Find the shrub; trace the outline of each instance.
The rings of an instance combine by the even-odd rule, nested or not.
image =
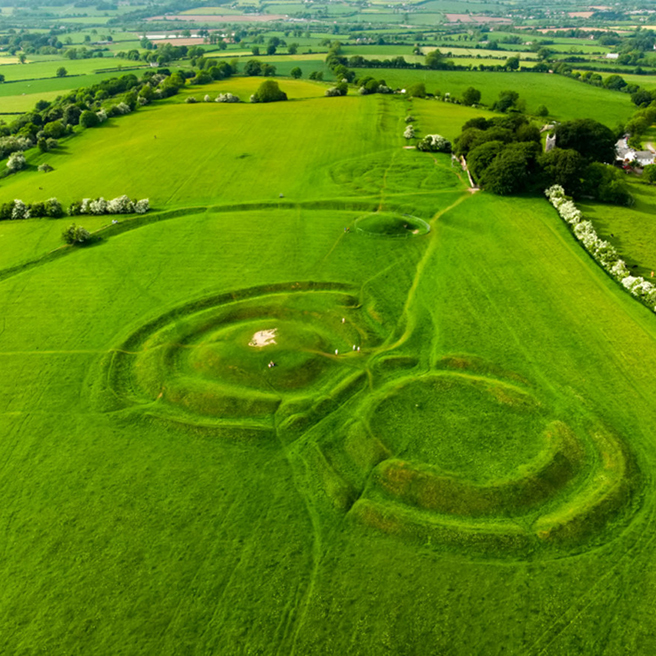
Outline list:
[[[215,101],[223,103],[239,103],[240,101],[239,97],[230,93],[225,93],[218,96]]]
[[[45,215],[51,218],[58,218],[64,216],[64,211],[60,203],[57,198],[54,197],[49,199],[44,203],[45,209]]]
[[[13,206],[13,202],[8,203],[3,203],[0,207],[0,220],[10,220],[12,217]]]
[[[643,168],[643,172],[642,176],[644,180],[650,184],[656,182],[656,164],[647,165]]]
[[[96,127],[100,122],[98,117],[96,113],[89,110],[84,110],[80,116],[79,123],[85,128],[89,128]]]
[[[51,171],[54,170],[53,167],[46,163],[42,164],[38,166],[38,171],[42,172],[46,172],[46,173]]]
[[[106,213],[111,214],[134,213],[134,204],[127,195],[123,195],[108,202],[106,208]]]
[[[207,84],[213,81],[212,75],[208,71],[202,70],[197,73],[196,76],[189,80],[190,85],[200,85]]]
[[[347,83],[342,82],[337,85],[326,90],[325,95],[329,97],[345,96],[348,92],[348,87]]]
[[[452,146],[451,142],[441,135],[437,134],[427,135],[422,139],[421,139],[417,145],[417,150],[428,152],[439,152],[450,153],[452,150]]]
[[[134,211],[139,214],[144,214],[149,211],[150,207],[149,203],[149,199],[141,199],[134,204]]]
[[[206,94],[204,97],[204,102],[211,102],[211,98],[209,94]]]
[[[7,167],[12,174],[26,167],[26,160],[24,154],[20,151],[11,154],[7,162]]]
[[[127,114],[132,111],[127,103],[122,102],[114,105],[109,109],[108,114],[110,116],[118,116]]]
[[[410,88],[409,86],[407,91],[408,95],[414,98],[426,98],[426,85],[422,82],[417,82],[417,84],[413,84]]]
[[[13,153],[26,150],[32,147],[32,142],[29,138],[20,136],[8,136],[0,138],[0,159],[2,159]]]
[[[469,106],[474,105],[480,103],[481,97],[481,92],[473,87],[468,87],[463,93],[462,100],[464,104]]]
[[[403,134],[404,138],[407,140],[414,138],[415,134],[415,132],[414,128],[412,124],[409,124],[405,129],[404,133]]]
[[[78,226],[74,223],[62,232],[62,238],[67,244],[74,245],[82,244],[90,240],[91,236],[88,230],[81,226]]]
[[[81,215],[82,204],[79,202],[74,202],[69,206],[68,213],[71,216]]]
[[[256,93],[251,96],[251,102],[256,102],[265,103],[269,102],[286,101],[288,96],[279,88],[278,82],[274,80],[266,80],[261,84]]]
[[[102,215],[107,213],[108,207],[108,202],[102,196],[100,198],[90,201],[88,205],[88,213],[96,215]]]
[[[132,201],[126,194],[108,201],[101,197],[97,199],[84,198],[81,202],[72,203],[69,209],[70,216],[92,214],[98,215],[109,214],[139,213],[140,214],[146,213],[150,208],[148,199],[144,199],[137,201]]]
[[[46,123],[43,129],[44,135],[46,138],[51,137],[57,139],[61,138],[66,135],[66,130],[64,125],[60,118],[56,120]]]
[[[545,190],[545,194],[562,218],[571,225],[576,238],[602,267],[625,287],[629,292],[651,308],[656,312],[656,286],[640,277],[632,277],[624,261],[620,259],[616,250],[610,243],[599,238],[592,223],[583,219],[581,212],[577,209],[574,203],[566,199],[563,187],[559,185],[554,185]]]
[[[28,207],[31,218],[42,217],[46,216],[45,204],[41,202],[34,202],[36,203],[31,203]]]
[[[16,199],[13,203],[11,217],[13,220],[30,219],[30,211],[26,204],[22,200]]]
[[[190,96],[186,98],[185,101],[188,104],[194,104],[198,102],[196,98],[191,96]]]

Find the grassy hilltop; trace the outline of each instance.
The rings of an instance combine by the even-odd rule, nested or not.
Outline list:
[[[404,149],[405,116],[413,114],[419,135],[438,132],[450,138],[478,111],[450,104],[383,96],[323,98],[319,85],[284,81],[289,103],[245,105],[161,103],[77,135],[56,152],[31,157],[30,167],[48,161],[55,171],[42,175],[32,168],[0,182],[0,201],[127,195],[150,198],[154,211],[104,228],[93,245],[52,252],[68,219],[0,223],[0,382],[3,478],[0,649],[3,653],[100,654],[647,654],[653,652],[654,521],[653,480],[656,394],[656,318],[621,289],[584,252],[550,205],[541,198],[502,198],[471,191],[449,156]],[[248,97],[257,82],[231,79],[212,87]],[[108,223],[107,217],[75,217],[92,231]]]

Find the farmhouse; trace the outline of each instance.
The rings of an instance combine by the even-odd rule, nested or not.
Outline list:
[[[638,151],[628,145],[628,136],[626,135],[616,142],[616,161],[621,163],[624,165],[628,165],[632,162],[636,161],[641,167],[643,167],[654,163],[656,156],[652,151]]]

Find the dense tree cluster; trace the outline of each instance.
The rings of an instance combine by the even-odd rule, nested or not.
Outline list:
[[[631,200],[621,172],[608,164],[614,161],[615,135],[609,128],[589,118],[564,122],[555,129],[557,147],[543,154],[539,130],[529,123],[527,118],[516,112],[503,117],[488,119],[482,117],[473,119],[466,123],[454,146],[455,153],[466,156],[469,170],[480,186],[496,194],[505,195],[537,190],[555,184],[560,185],[573,196],[582,195],[596,198],[604,202],[628,204]]]
[[[249,76],[266,76],[264,77],[274,76],[276,72],[276,67],[265,62],[264,63],[258,60],[249,60],[244,67],[244,73]]]

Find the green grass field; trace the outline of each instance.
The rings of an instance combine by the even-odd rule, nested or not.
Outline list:
[[[186,104],[185,94],[252,91],[262,79],[237,78],[195,89],[64,141],[55,152],[30,157],[28,170],[0,181],[0,201],[128,195],[151,199],[154,211],[143,216],[75,218],[96,233],[90,246],[57,248],[57,235],[72,219],[0,222],[0,456],[4,545],[0,562],[0,652],[10,654],[436,654],[597,655],[654,653],[654,411],[656,400],[656,316],[620,289],[585,253],[547,201],[538,197],[505,198],[471,192],[449,156],[404,149],[405,116],[413,114],[419,134],[440,132],[452,139],[476,109],[382,95],[323,98],[325,86],[281,80],[290,102],[264,105]],[[47,160],[56,170],[42,175],[34,167]]]
[[[593,118],[614,128],[618,122],[626,122],[635,109],[628,94],[614,92],[584,84],[563,76],[531,73],[518,73],[467,71],[440,71],[389,69],[356,69],[359,75],[368,74],[377,78],[384,78],[389,86],[403,88],[418,82],[424,82],[428,91],[432,93],[438,90],[443,94],[448,92],[457,98],[470,86],[479,89],[482,95],[481,101],[489,106],[497,99],[500,92],[509,89],[517,91],[526,102],[528,113],[535,112],[539,105],[545,104],[553,118],[560,120],[579,118]]]
[[[580,205],[582,211],[594,224],[598,233],[613,244],[623,256],[635,275],[639,275],[651,280],[651,273],[656,270],[656,216],[654,210],[654,202],[656,198],[656,188],[631,179],[630,190],[635,202],[631,207],[623,208],[591,202]]]

